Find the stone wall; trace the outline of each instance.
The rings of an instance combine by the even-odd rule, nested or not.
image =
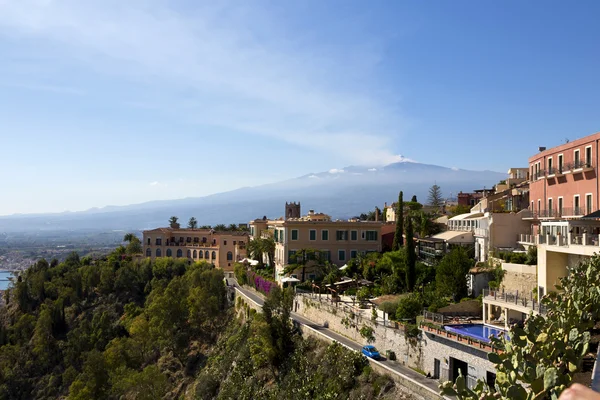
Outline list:
[[[325,326],[350,339],[362,344],[368,343],[360,334],[360,329],[364,326],[372,327],[375,338],[374,344],[383,355],[388,350],[393,351],[396,355],[398,362],[413,368],[423,369],[421,348],[418,339],[405,337],[405,330],[372,323],[369,309],[365,315],[361,317],[339,304],[335,305],[326,300],[319,301],[316,297],[312,298],[308,295],[298,295],[294,311],[319,325]]]
[[[440,381],[444,381],[449,379],[450,357],[455,358],[467,363],[469,367],[468,370],[469,383],[474,384],[477,379],[481,379],[486,380],[487,372],[495,373],[495,366],[487,358],[487,352],[451,340],[439,335],[428,332],[423,332],[421,343],[423,358],[424,371],[434,375],[435,358],[440,361],[441,371]]]
[[[531,294],[533,289],[537,289],[537,277],[536,266],[526,265],[522,264],[502,263],[502,268],[505,272],[505,274],[501,286],[507,291],[518,291],[520,294],[527,295]]]

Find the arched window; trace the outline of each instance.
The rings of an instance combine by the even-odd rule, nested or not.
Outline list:
[[[166,254],[167,257],[172,257],[172,251],[171,249],[167,249]]]
[[[151,255],[152,253],[150,248],[149,247],[146,251],[146,257],[151,257]]]
[[[215,245],[216,243],[216,239],[213,239],[212,244]]]
[[[177,258],[181,258],[183,255],[182,249],[178,249],[177,252]]]
[[[216,259],[216,252],[214,251],[212,251],[212,255],[211,256],[213,257],[211,257],[213,260]]]
[[[196,259],[197,257],[197,250],[194,250],[193,253],[193,258]]]
[[[209,253],[209,251],[205,251],[205,259],[207,259],[208,260],[210,256]]]
[[[191,258],[191,250],[188,249],[187,252],[187,258]]]
[[[233,259],[233,255],[231,251],[230,251],[228,252],[227,253],[227,261],[232,261]]]
[[[156,250],[156,257],[161,257],[161,255],[162,253],[160,248],[159,248],[157,249]]]
[[[203,251],[200,250],[198,253],[199,258],[202,259],[203,257]]]

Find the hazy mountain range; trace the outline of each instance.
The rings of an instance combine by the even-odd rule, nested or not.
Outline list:
[[[266,185],[247,187],[203,197],[156,201],[124,206],[109,206],[85,211],[51,214],[25,214],[0,217],[0,232],[34,231],[39,230],[112,230],[116,229],[137,230],[166,226],[169,217],[176,214],[184,226],[192,215],[196,217],[200,225],[224,223],[240,223],[264,216],[275,218],[283,215],[285,201],[301,201],[303,215],[310,209],[330,214],[335,218],[345,218],[372,210],[377,206],[382,207],[384,202],[391,203],[397,199],[398,193],[402,189],[407,200],[413,195],[417,195],[419,201],[425,202],[430,187],[435,183],[440,186],[444,197],[455,197],[459,191],[469,192],[475,189],[488,188],[506,178],[506,174],[492,171],[473,171],[405,161],[377,168],[352,166],[318,173],[311,173],[300,177]]]

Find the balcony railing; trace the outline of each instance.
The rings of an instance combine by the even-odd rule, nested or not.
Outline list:
[[[546,313],[546,307],[537,300],[537,296],[534,296],[533,293],[525,294],[517,292],[489,289],[483,289],[483,297],[484,301],[487,299],[520,306],[530,309],[543,314]]]
[[[594,207],[589,208],[587,207],[564,207],[560,209],[546,209],[540,210],[528,208],[528,213],[524,213],[522,218],[527,219],[553,218],[572,217],[579,217],[584,216],[596,211]]]

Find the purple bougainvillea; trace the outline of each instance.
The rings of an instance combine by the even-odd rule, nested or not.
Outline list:
[[[268,280],[258,275],[251,271],[248,271],[247,273],[248,279],[248,283],[253,282],[255,289],[267,295],[269,294],[272,289],[277,284],[273,282]]]

